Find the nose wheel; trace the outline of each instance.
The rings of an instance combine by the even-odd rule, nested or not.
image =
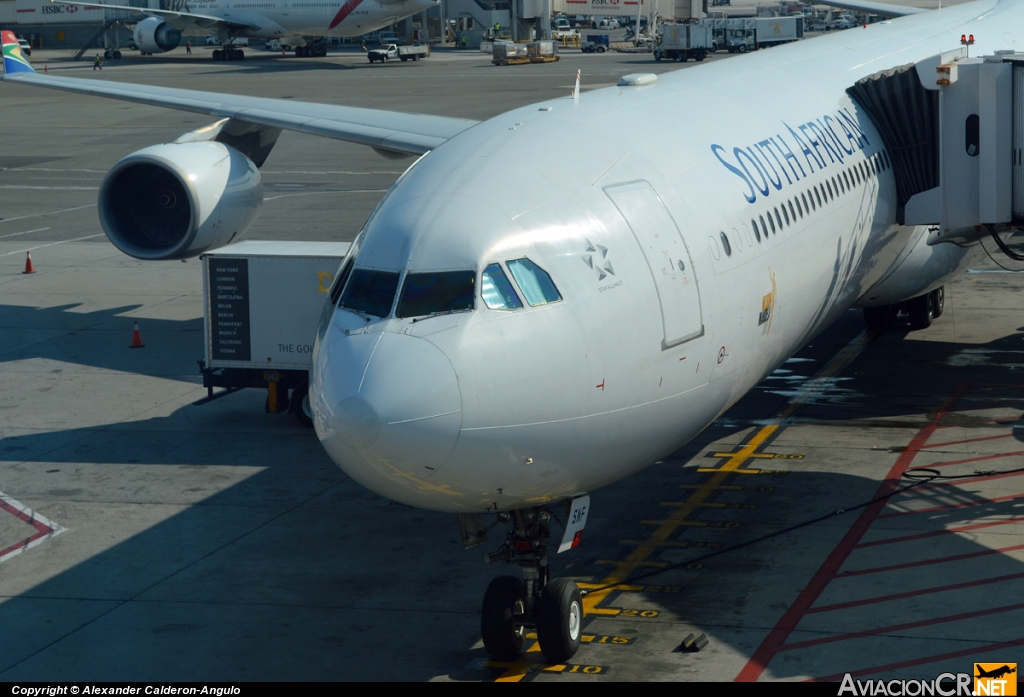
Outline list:
[[[562,578],[548,580],[547,540],[551,515],[544,509],[526,509],[501,515],[514,524],[505,542],[498,551],[488,555],[487,562],[501,561],[520,564],[523,577],[501,576],[491,581],[484,596],[481,613],[481,634],[485,648],[493,658],[504,661],[514,660],[521,650],[528,630],[535,629],[540,647],[546,659],[553,663],[564,663],[576,653],[580,645],[584,612],[581,591],[573,580]]]

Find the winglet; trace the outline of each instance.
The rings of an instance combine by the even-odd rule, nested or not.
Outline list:
[[[578,102],[579,98],[580,83],[581,77],[581,70],[578,69],[576,79],[573,95],[574,102]]]
[[[10,75],[21,73],[33,73],[37,72],[31,66],[28,61],[22,54],[20,45],[14,33],[8,30],[3,30],[0,34],[0,45],[2,45],[4,75]]]

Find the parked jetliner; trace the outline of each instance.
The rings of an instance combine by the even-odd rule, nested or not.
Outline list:
[[[192,26],[216,33],[222,48],[213,52],[213,60],[239,60],[245,57],[242,49],[231,45],[238,38],[280,39],[284,43],[295,46],[296,56],[313,57],[326,55],[326,48],[321,44],[307,45],[305,37],[353,37],[371,32],[437,5],[439,0],[330,0],[322,2],[303,2],[296,0],[261,0],[257,2],[233,2],[229,0],[191,0],[185,3],[186,10],[164,10],[134,7],[103,2],[93,3],[68,0],[49,0],[56,3],[125,11],[136,17],[133,39],[141,52],[151,54],[170,51],[182,44],[182,31]]]
[[[182,259],[225,244],[243,233],[261,207],[260,167],[283,128],[364,144],[387,154],[419,155],[369,217],[337,274],[316,335],[310,388],[317,434],[332,459],[350,476],[381,495],[412,506],[458,513],[465,540],[481,537],[480,515],[490,511],[512,525],[505,543],[490,559],[521,564],[524,578],[497,577],[485,594],[481,624],[486,649],[503,659],[517,654],[526,628],[535,628],[546,657],[564,662],[580,645],[581,595],[573,581],[548,578],[547,540],[551,521],[568,500],[568,534],[582,528],[589,493],[650,465],[685,444],[835,319],[857,305],[871,324],[884,324],[901,308],[915,326],[926,326],[942,309],[942,285],[978,257],[980,233],[998,237],[1010,220],[1011,148],[1007,130],[1010,54],[983,61],[965,58],[960,36],[974,35],[976,55],[1013,48],[1024,33],[1024,0],[983,0],[660,75],[626,75],[617,86],[515,109],[484,122],[41,75],[19,60],[13,34],[4,33],[6,81],[211,114],[221,121],[125,157],[106,176],[99,195],[100,220],[110,240],[123,251],[140,259]],[[556,167],[537,167],[536,152],[574,152]],[[481,172],[502,171],[500,183]],[[560,551],[580,538],[567,534]]]

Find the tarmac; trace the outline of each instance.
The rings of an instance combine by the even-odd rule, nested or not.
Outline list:
[[[0,385],[0,681],[586,680],[748,680],[931,679],[943,672],[971,673],[975,661],[1014,663],[1024,655],[1024,478],[991,472],[1024,466],[1024,331],[1019,301],[1024,279],[986,260],[947,286],[945,312],[929,329],[866,333],[859,311],[850,311],[682,450],[626,480],[592,493],[592,511],[581,548],[552,559],[552,576],[571,576],[587,589],[584,645],[568,665],[547,665],[533,640],[515,663],[492,662],[480,643],[479,608],[488,580],[506,571],[481,562],[504,534],[496,527],[489,543],[464,551],[454,517],[392,504],[349,480],[327,457],[313,433],[289,416],[263,413],[265,394],[251,389],[205,405],[196,360],[203,357],[201,265],[197,260],[143,263],[122,255],[104,238],[96,215],[96,195],[103,176],[122,156],[208,123],[196,115],[3,83],[0,90]],[[96,71],[62,51],[36,51],[32,63],[57,74],[483,119],[530,102],[568,94],[581,68],[584,91],[614,83],[621,74],[687,68],[637,55],[565,53],[558,64],[496,67],[480,52],[437,51],[428,61],[371,65],[356,52],[302,60],[253,50],[243,62],[212,63],[205,48],[190,55],[127,56]],[[385,160],[364,147],[284,132],[263,169],[267,200],[247,239],[349,241],[409,161]],[[901,474],[921,466],[970,477],[925,485],[858,507],[909,483]],[[706,555],[820,517],[818,522],[719,556]],[[706,635],[708,645],[696,652],[679,649],[687,635]],[[555,167],[572,152],[537,153],[542,166]],[[146,347],[128,348],[136,319]],[[37,273],[22,274],[28,249]]]

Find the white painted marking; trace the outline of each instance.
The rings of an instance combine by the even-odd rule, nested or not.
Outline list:
[[[48,230],[52,229],[48,227],[17,233],[13,233],[4,235],[0,235],[0,239],[17,236],[24,235]]]
[[[50,243],[3,254],[0,254],[0,257],[8,256],[18,254],[22,254],[39,249],[59,245],[64,243],[84,240],[104,236],[101,232],[93,235],[77,238]]]
[[[96,207],[96,203],[44,213],[34,214],[4,219],[0,219],[0,224],[25,219],[49,215],[53,215],[80,210],[87,208]]]
[[[99,187],[87,187],[65,186],[39,186],[17,185],[0,185],[0,189],[36,190],[71,190],[94,191],[99,190]]]
[[[31,525],[38,535],[39,531],[34,522],[50,529],[48,533],[32,539],[33,535],[25,539],[32,540],[25,543],[16,543],[5,552],[0,549],[0,563],[5,561],[49,539],[66,531],[67,529],[36,512],[10,497],[0,492],[0,513],[6,512]],[[24,521],[25,516],[28,520]]]

